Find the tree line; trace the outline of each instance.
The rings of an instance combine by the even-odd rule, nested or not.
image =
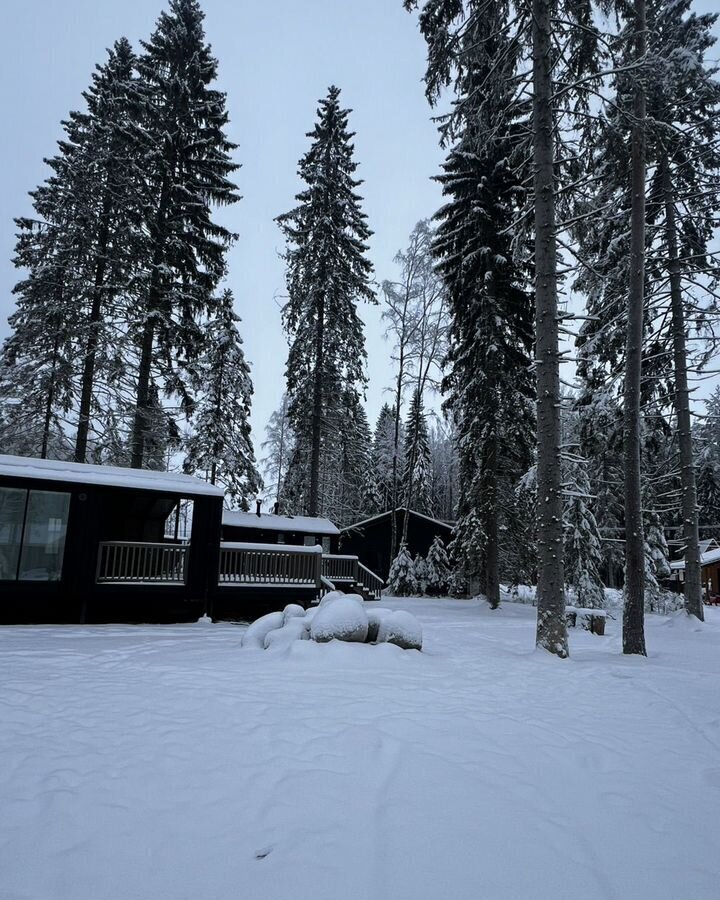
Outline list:
[[[685,554],[684,607],[702,619],[701,542],[720,527],[720,395],[717,390],[702,413],[690,395],[713,371],[718,304],[717,232],[720,189],[720,84],[711,57],[717,15],[696,15],[689,0],[634,0],[627,4],[533,0],[403,0],[427,44],[426,95],[432,108],[448,97],[436,119],[446,158],[438,174],[444,204],[414,228],[396,261],[397,275],[378,284],[369,257],[370,226],[363,211],[349,114],[335,85],[321,101],[298,171],[302,185],[291,209],[276,219],[284,238],[287,298],[281,316],[288,343],[285,396],[270,420],[264,445],[268,495],[279,511],[329,516],[341,525],[403,506],[455,523],[448,581],[454,591],[483,595],[496,608],[502,582],[537,585],[537,646],[567,657],[566,594],[585,606],[602,606],[605,586],[624,582],[623,646],[626,653],[645,653],[644,611],[660,608],[671,540]],[[48,180],[32,194],[35,217],[19,219],[16,263],[24,272],[0,366],[0,433],[4,450],[162,468],[181,450],[186,468],[224,485],[241,506],[260,488],[248,423],[252,386],[230,292],[223,288],[226,253],[235,236],[214,221],[215,209],[238,201],[224,95],[213,88],[217,65],[205,41],[198,0],[173,0],[138,54],[121,38],[94,75],[83,113],[70,113]],[[362,304],[381,304],[395,374],[373,430],[363,405],[367,378]],[[409,572],[406,520],[391,515],[396,571]]]

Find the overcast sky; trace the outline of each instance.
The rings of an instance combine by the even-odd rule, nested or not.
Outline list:
[[[228,285],[233,289],[255,385],[253,425],[257,454],[267,420],[281,397],[287,346],[279,323],[285,276],[278,254],[283,245],[274,217],[290,208],[300,186],[296,173],[297,161],[309,146],[305,134],[314,124],[317,102],[334,82],[342,89],[342,102],[350,108],[364,207],[372,229],[371,252],[377,282],[395,275],[394,255],[406,242],[414,223],[438,209],[440,188],[431,180],[443,157],[423,91],[425,46],[417,28],[417,17],[405,13],[400,0],[276,0],[272,4],[235,0],[203,0],[208,38],[219,61],[219,84],[227,92],[231,138],[238,143],[237,161],[243,165],[236,177],[243,200],[221,216],[240,237],[230,254]],[[14,240],[13,217],[31,212],[27,193],[48,175],[42,158],[54,154],[62,117],[78,106],[95,64],[105,60],[105,49],[123,34],[135,44],[149,35],[163,6],[162,0],[23,0],[4,12],[0,43],[0,105],[4,127],[0,150],[0,336],[7,334],[6,320],[13,307],[11,291],[17,277],[11,263]],[[369,362],[368,414],[373,424],[391,378],[390,347],[383,339],[379,310],[364,310]],[[711,11],[715,0],[700,0],[694,8]]]

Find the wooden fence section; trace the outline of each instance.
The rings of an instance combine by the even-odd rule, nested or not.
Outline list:
[[[122,541],[112,541],[99,543],[97,574],[96,579],[98,583],[139,584],[171,584],[182,585],[186,583],[187,571],[188,546],[158,543],[141,543]]]
[[[286,545],[271,545],[232,543],[222,543],[220,553],[219,585],[229,585],[261,587],[275,585],[289,587],[314,587],[319,591],[321,586],[322,566],[321,548]]]

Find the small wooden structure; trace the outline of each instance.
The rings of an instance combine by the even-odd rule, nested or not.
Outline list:
[[[720,544],[714,539],[700,541],[701,580],[704,590],[704,601],[708,604],[720,604]],[[677,559],[670,562],[671,573],[670,586],[679,591],[683,589],[685,564],[684,559]]]
[[[284,545],[321,546],[324,554],[334,554],[338,552],[340,532],[336,525],[327,518],[306,516],[278,515],[260,512],[258,503],[258,511],[254,513],[227,509],[223,511],[222,540],[226,541]]]
[[[391,554],[392,511],[387,511],[354,524],[342,529],[340,543],[341,553],[355,554],[363,565],[387,579],[392,561]],[[416,511],[400,508],[395,511],[398,541],[403,532],[404,520],[408,515],[408,536],[407,543],[410,553],[414,556],[418,553],[425,557],[436,536],[441,538],[446,546],[452,540],[453,528],[451,524],[437,520]]]

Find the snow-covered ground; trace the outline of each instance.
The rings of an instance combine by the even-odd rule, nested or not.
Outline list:
[[[695,632],[684,618],[648,618],[649,660],[620,656],[616,621],[604,638],[573,630],[571,660],[562,662],[533,651],[534,608],[507,604],[494,614],[476,601],[388,600],[382,604],[412,610],[423,624],[424,652],[383,645],[297,643],[279,652],[240,649],[241,625],[17,627],[0,629],[0,899],[5,900],[386,900],[563,900],[664,900],[720,898],[720,610],[709,609],[707,625]]]

